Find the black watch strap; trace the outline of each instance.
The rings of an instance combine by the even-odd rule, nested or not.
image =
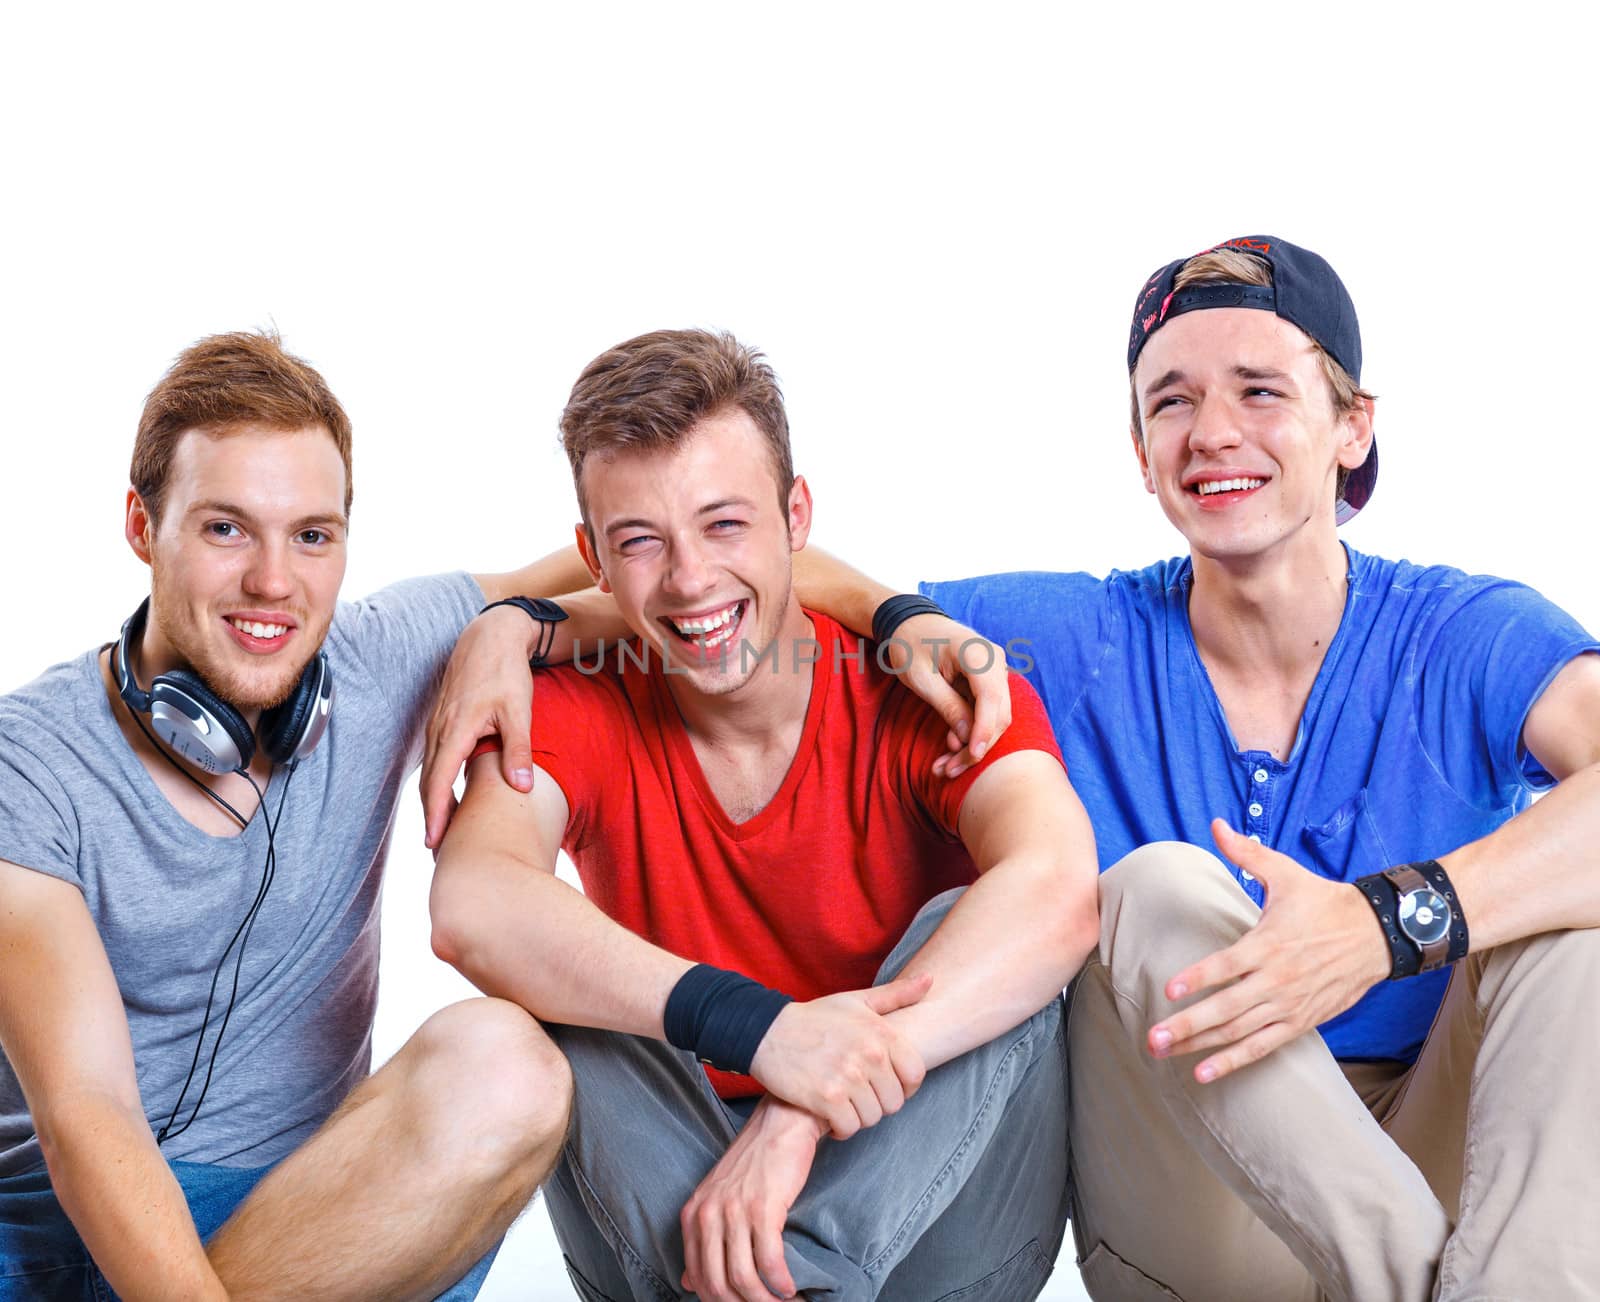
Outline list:
[[[1354,884],[1375,912],[1389,950],[1391,967],[1387,980],[1397,980],[1417,974],[1421,965],[1421,954],[1415,945],[1400,931],[1398,921],[1398,896],[1394,883],[1382,872],[1359,878]]]
[[[478,613],[481,615],[499,606],[514,606],[528,615],[540,627],[535,651],[529,661],[531,667],[537,668],[546,664],[546,658],[554,642],[556,624],[568,618],[568,613],[555,601],[544,598],[530,598],[518,595],[489,603]]]

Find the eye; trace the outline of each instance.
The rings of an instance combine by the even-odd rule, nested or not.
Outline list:
[[[236,525],[228,521],[213,521],[207,523],[202,530],[209,536],[221,540],[227,540],[240,536],[241,532]]]
[[[318,546],[331,541],[330,535],[320,528],[304,529],[297,535],[298,541],[307,546]]]
[[[1154,402],[1147,413],[1148,416],[1153,416],[1174,405],[1182,402],[1185,400],[1177,395],[1168,395]]]
[[[1263,387],[1257,386],[1245,389],[1245,397],[1255,397],[1260,396],[1272,398],[1281,398],[1285,396],[1279,391]]]
[[[646,545],[657,540],[652,535],[634,535],[623,538],[617,545],[617,550],[623,554],[635,554],[643,550]]]
[[[722,519],[714,522],[711,527],[713,531],[724,532],[745,527],[745,522],[741,520],[731,519]]]

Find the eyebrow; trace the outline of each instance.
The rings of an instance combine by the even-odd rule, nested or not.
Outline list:
[[[696,515],[703,516],[725,510],[732,507],[754,510],[754,504],[748,499],[736,496],[722,499],[706,504],[697,510]],[[635,528],[652,529],[658,527],[651,521],[641,517],[619,520],[608,525],[605,530],[605,536],[610,537],[621,531]]]
[[[258,518],[250,510],[238,504],[219,499],[208,499],[192,503],[186,515],[215,513],[235,517],[248,523],[258,523]],[[291,522],[290,531],[297,532],[308,527],[333,524],[342,528],[347,527],[347,517],[341,512],[322,512],[305,516]]]
[[[1272,381],[1282,383],[1292,383],[1292,375],[1279,369],[1237,365],[1232,368],[1232,373],[1235,378],[1252,381]],[[1164,373],[1144,391],[1147,398],[1166,388],[1184,381],[1187,377],[1182,370],[1174,368]]]

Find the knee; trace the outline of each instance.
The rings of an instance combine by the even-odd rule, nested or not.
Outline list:
[[[475,998],[451,1006],[432,1016],[416,1035],[419,1063],[416,1072],[422,1109],[436,1122],[430,1129],[444,1136],[458,1160],[464,1157],[498,1173],[537,1167],[539,1177],[552,1165],[565,1137],[572,1101],[572,1077],[566,1060],[536,1020],[517,1005],[495,998]]]
[[[1101,960],[1108,968],[1158,957],[1163,967],[1173,970],[1233,941],[1253,924],[1257,911],[1222,864],[1212,853],[1184,842],[1154,842],[1136,848],[1103,873],[1100,878]]]

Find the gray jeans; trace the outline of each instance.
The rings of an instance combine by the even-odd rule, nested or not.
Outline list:
[[[1021,1026],[932,1071],[904,1109],[846,1142],[823,1142],[806,1187],[791,1211],[785,1233],[786,1260],[802,1297],[842,1302],[880,1298],[916,1302],[958,1297],[964,1302],[1017,1302],[1037,1296],[1052,1268],[1064,1231],[1067,1208],[1066,1062],[1061,999],[1055,999]],[[574,1114],[564,1157],[546,1191],[548,1208],[576,1289],[589,1302],[677,1300],[684,1263],[678,1213],[742,1127],[745,1112],[720,1102],[693,1056],[652,1040],[583,1028],[549,1027],[572,1066],[575,1084]],[[952,890],[926,904],[876,976],[879,984],[891,979],[932,934],[961,892]]]

